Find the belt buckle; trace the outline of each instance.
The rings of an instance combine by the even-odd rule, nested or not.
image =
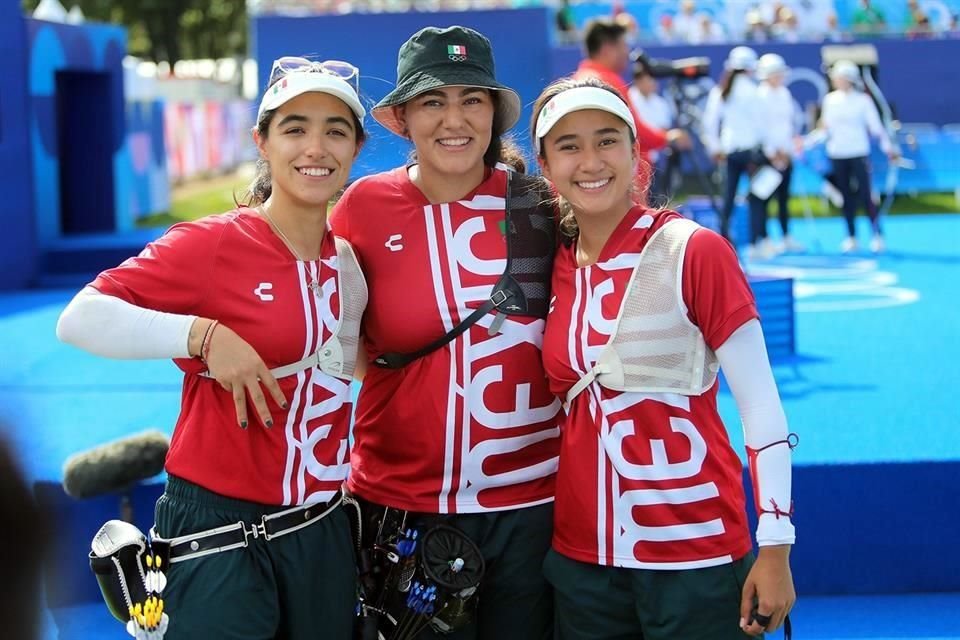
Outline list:
[[[262,517],[260,523],[251,523],[248,528],[247,524],[241,520],[240,524],[244,535],[244,546],[249,546],[249,539],[251,536],[255,540],[261,537],[265,540],[269,541],[271,539],[271,535],[267,532],[265,519]]]
[[[509,296],[502,289],[497,291],[491,296],[491,300],[496,308],[498,307],[506,301]]]

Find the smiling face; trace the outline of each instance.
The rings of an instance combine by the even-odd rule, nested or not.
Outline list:
[[[560,119],[543,139],[543,149],[540,160],[544,176],[553,183],[558,193],[571,204],[581,225],[588,220],[611,216],[620,218],[633,206],[632,193],[636,158],[628,125],[620,118],[606,111],[595,109],[587,109],[569,113]]]
[[[292,99],[280,106],[273,114],[266,136],[254,132],[254,138],[261,156],[270,166],[272,182],[272,198],[276,204],[301,208],[325,206],[345,184],[359,148],[355,117],[347,105],[339,99],[326,93],[309,92]]]
[[[442,176],[458,182],[480,184],[484,171],[483,157],[492,140],[495,105],[489,90],[476,87],[446,86],[420,94],[401,106],[397,107],[397,116],[416,148],[417,160],[423,175]]]

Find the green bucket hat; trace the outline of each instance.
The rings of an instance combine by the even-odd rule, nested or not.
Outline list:
[[[463,86],[478,87],[499,91],[496,119],[505,132],[516,124],[521,114],[520,96],[512,89],[501,84],[495,78],[493,54],[489,40],[477,31],[461,26],[452,26],[447,28],[427,27],[414,34],[401,47],[398,54],[397,86],[374,107],[371,113],[376,120],[389,130],[399,135],[404,136],[403,127],[394,114],[393,107],[404,103],[424,92],[444,86]]]

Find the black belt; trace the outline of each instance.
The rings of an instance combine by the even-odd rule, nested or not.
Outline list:
[[[289,534],[318,522],[340,505],[344,496],[341,489],[328,502],[295,507],[287,510],[262,516],[259,522],[249,523],[242,521],[233,524],[170,539],[161,538],[156,534],[155,527],[151,529],[151,546],[156,554],[167,557],[168,564],[249,546],[251,537],[255,540],[261,538],[267,541]]]

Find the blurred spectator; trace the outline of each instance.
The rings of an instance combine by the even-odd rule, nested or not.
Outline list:
[[[776,20],[771,29],[771,34],[773,39],[782,42],[795,43],[800,41],[801,39],[796,16],[791,9],[783,6],[780,10]]]
[[[744,40],[751,43],[763,43],[769,41],[769,33],[767,24],[763,20],[761,13],[758,9],[750,9],[746,15],[746,30],[744,36]]]
[[[908,0],[906,16],[904,24],[904,31],[907,36],[914,39],[920,38],[929,37],[934,33],[928,16],[919,6],[918,0]]]
[[[852,28],[854,32],[859,35],[873,35],[880,34],[886,31],[886,23],[885,16],[882,10],[872,4],[871,0],[860,0],[860,7],[853,13],[852,20]]]
[[[691,35],[688,41],[692,44],[713,44],[722,43],[727,40],[725,33],[721,25],[716,22],[709,14],[704,13],[699,16],[698,24],[696,29]]]
[[[20,640],[32,640],[39,637],[40,623],[40,581],[41,567],[49,536],[47,523],[34,501],[10,449],[4,441],[0,440],[0,509],[4,517],[4,526],[0,528],[0,546],[4,551],[4,582],[7,586],[0,590],[0,617],[3,621],[4,637]]]
[[[840,29],[837,16],[834,12],[827,15],[827,29],[823,36],[824,40],[831,42],[840,42],[845,41],[848,39],[847,35]]]
[[[625,31],[625,39],[629,47],[632,48],[636,45],[639,39],[639,26],[633,15],[624,9],[614,15],[614,22],[622,26]]]
[[[691,38],[698,28],[698,18],[696,14],[696,5],[694,0],[682,0],[680,7],[680,12],[674,17],[673,24],[673,29],[677,39],[683,42],[691,42]]]
[[[960,16],[957,14],[953,14],[950,19],[949,29],[945,32],[945,36],[949,37],[956,38],[960,37]]]
[[[679,39],[674,27],[674,19],[670,14],[665,13],[661,16],[655,31],[657,39],[662,43],[667,44],[676,43]]]
[[[570,0],[561,0],[561,5],[558,9],[556,15],[556,22],[558,38],[562,44],[573,44],[577,42],[578,36],[576,26],[574,21],[572,9],[570,6]]]
[[[802,40],[812,41],[824,39],[831,28],[829,24],[830,16],[835,17],[833,0],[797,0],[791,4],[791,9],[796,19],[799,33]]]
[[[639,117],[646,122],[661,129],[669,129],[672,125],[674,118],[674,110],[669,102],[658,93],[659,89],[658,81],[649,72],[647,66],[636,64],[634,70],[633,82],[628,91],[629,102]]]

